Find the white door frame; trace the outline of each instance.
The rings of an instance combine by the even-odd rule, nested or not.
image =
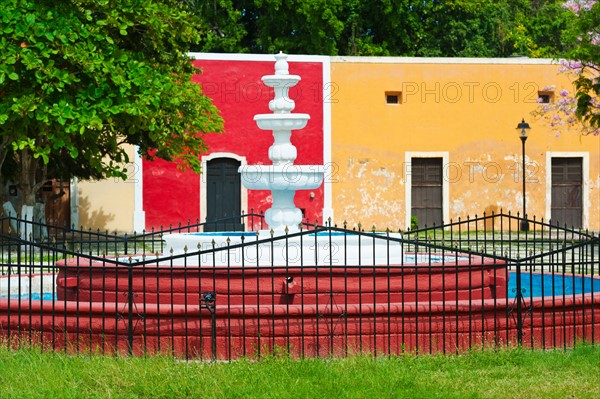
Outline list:
[[[220,158],[226,158],[233,159],[239,162],[241,167],[247,165],[246,157],[229,152],[216,152],[201,157],[202,167],[202,171],[200,175],[200,221],[202,222],[206,220],[207,204],[207,199],[206,195],[207,191],[207,183],[206,174],[208,161]],[[249,212],[248,207],[248,191],[240,181],[240,205],[242,212],[247,213]]]
[[[405,152],[405,161],[403,169],[405,185],[405,223],[406,229],[410,228],[411,224],[412,194],[412,175],[411,171],[412,158],[442,158],[442,206],[443,210],[442,219],[442,223],[445,224],[449,219],[449,180],[445,175],[446,165],[449,165],[449,152],[436,151],[438,152]]]

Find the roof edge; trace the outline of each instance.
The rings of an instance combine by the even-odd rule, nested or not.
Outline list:
[[[531,65],[545,65],[558,64],[558,59],[542,58],[516,57],[504,58],[483,58],[439,57],[372,57],[350,56],[335,56],[330,58],[332,63],[369,63],[392,64],[489,64]]]

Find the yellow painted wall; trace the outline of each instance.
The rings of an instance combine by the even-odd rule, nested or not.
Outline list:
[[[549,85],[556,85],[556,97],[563,87],[572,91],[571,84],[550,61],[521,59],[493,60],[372,58],[335,57],[331,61],[332,103],[332,160],[337,169],[333,186],[334,211],[337,223],[345,220],[351,224],[361,223],[366,226],[405,228],[410,224],[405,211],[406,179],[406,152],[448,152],[448,161],[444,170],[449,189],[448,217],[454,219],[498,210],[520,212],[522,207],[521,142],[515,129],[522,117],[532,126],[526,146],[528,168],[527,189],[527,214],[539,218],[546,217],[546,198],[549,194],[546,183],[546,152],[584,152],[589,154],[588,202],[583,205],[588,208],[587,228],[600,231],[600,137],[586,136],[564,130],[557,137],[550,127],[530,115],[537,105],[538,91]],[[402,105],[387,105],[385,91],[402,91]]]
[[[131,232],[134,230],[133,225],[134,203],[134,179],[142,177],[136,175],[133,167],[134,151],[133,146],[128,146],[128,155],[131,163],[127,166],[130,176],[126,181],[114,178],[98,181],[79,181],[77,185],[78,187],[78,199],[79,225],[85,228],[96,229],[121,232]]]

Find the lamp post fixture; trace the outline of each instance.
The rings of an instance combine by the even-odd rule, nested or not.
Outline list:
[[[521,221],[520,226],[521,231],[529,231],[529,226],[528,222],[526,218],[526,171],[525,148],[525,143],[527,139],[528,132],[530,128],[529,124],[525,122],[524,117],[517,127],[517,131],[521,140],[522,144],[522,186],[523,196],[522,217]]]

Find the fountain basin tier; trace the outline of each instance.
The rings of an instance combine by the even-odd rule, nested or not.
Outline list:
[[[506,297],[508,276],[505,264],[494,260],[473,256],[464,258],[456,265],[434,265],[419,264],[402,266],[356,267],[341,265],[334,267],[227,267],[221,266],[201,267],[166,265],[151,263],[142,266],[124,267],[112,266],[99,261],[90,261],[82,259],[71,259],[59,261],[60,271],[56,279],[56,292],[59,299],[68,301],[110,303],[122,301],[128,297],[123,294],[130,290],[137,294],[135,300],[142,300],[149,304],[181,305],[198,303],[199,293],[214,292],[219,305],[234,306],[261,305],[271,307],[278,304],[299,305],[304,306],[331,303],[332,294],[339,305],[409,303],[441,305],[442,301],[501,299]],[[419,257],[427,254],[408,254]]]
[[[184,233],[180,233],[164,235],[165,251],[180,254],[201,250],[211,252],[186,258],[187,265],[205,265],[211,268],[214,264],[236,266],[323,266],[358,265],[367,266],[397,264],[406,264],[407,259],[400,243],[392,246],[386,239],[370,239],[363,236],[333,232],[326,232],[286,236],[281,232],[275,232],[273,237],[268,229],[257,232]],[[455,256],[450,258],[437,257],[432,261],[451,263],[457,260]],[[408,259],[408,263],[423,262],[428,263],[432,259],[419,257],[418,259]],[[390,238],[400,238],[400,234],[389,234]],[[459,261],[465,260],[458,256]]]
[[[300,75],[291,75],[279,74],[277,75],[264,75],[261,79],[264,84],[269,87],[281,87],[290,88],[296,85],[301,79]]]
[[[274,113],[276,114],[259,114],[254,116],[254,120],[259,128],[263,130],[299,130],[304,128],[311,117],[307,114],[298,113],[290,114]]]
[[[324,167],[320,165],[295,165],[291,163],[287,163],[282,165],[247,165],[241,166],[238,170],[241,175],[241,179],[244,186],[249,189],[258,190],[274,190],[279,191],[286,190],[290,191],[316,189],[322,184],[324,176]]]

